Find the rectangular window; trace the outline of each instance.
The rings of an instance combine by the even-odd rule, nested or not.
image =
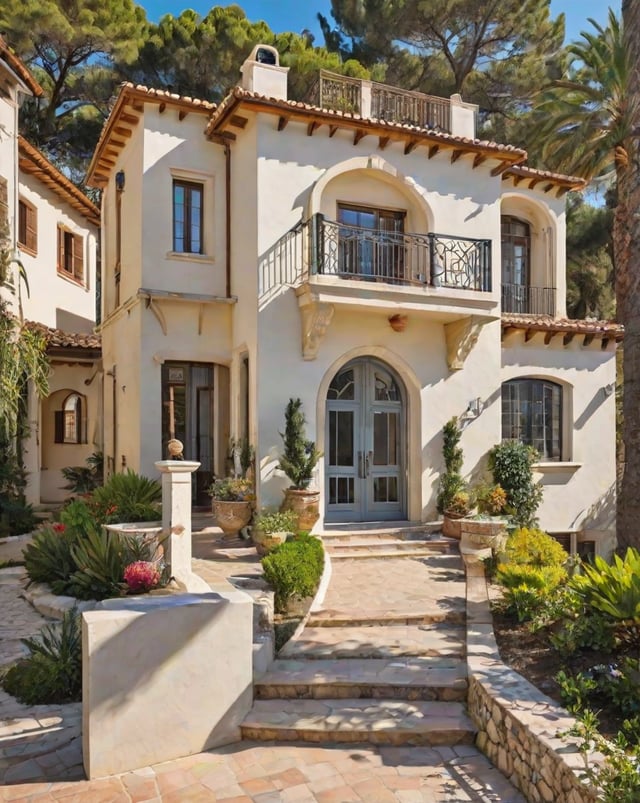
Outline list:
[[[58,225],[57,236],[57,269],[59,274],[73,279],[78,282],[82,283],[84,279],[84,239],[79,235],[75,234]]]
[[[37,252],[37,213],[36,208],[25,202],[20,199],[18,213],[18,244],[25,250],[35,255]]]
[[[534,379],[522,379],[505,382],[502,386],[502,440],[517,440],[535,448],[543,460],[562,461],[562,388],[555,383]]]
[[[173,251],[179,253],[186,253],[203,254],[202,234],[203,226],[203,184],[179,180],[173,180]]]

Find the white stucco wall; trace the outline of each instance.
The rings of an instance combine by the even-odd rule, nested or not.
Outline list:
[[[61,199],[33,176],[21,172],[19,186],[19,197],[36,209],[37,219],[37,254],[32,254],[21,247],[21,257],[29,282],[29,295],[22,291],[22,307],[26,319],[40,322],[52,328],[59,328],[69,332],[91,332],[95,323],[97,236],[97,227]],[[59,273],[57,269],[57,233],[59,224],[81,238],[83,243],[83,264],[84,278],[82,284]]]

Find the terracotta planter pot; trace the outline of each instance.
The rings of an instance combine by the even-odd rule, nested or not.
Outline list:
[[[298,530],[310,531],[319,517],[319,507],[320,491],[298,490],[292,488],[285,490],[285,498],[282,506],[282,510],[291,510],[296,514],[298,522]]]
[[[225,537],[231,538],[237,535],[240,529],[246,526],[251,519],[252,513],[252,503],[248,501],[226,501],[212,500],[212,511],[216,519],[217,525],[223,530]]]
[[[257,528],[253,527],[251,536],[258,555],[263,556],[267,554],[275,548],[285,542],[291,534],[285,531],[281,532],[265,533]]]

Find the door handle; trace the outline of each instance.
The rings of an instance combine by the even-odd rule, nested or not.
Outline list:
[[[357,456],[357,472],[358,478],[363,478],[365,477],[363,465],[363,453],[360,451],[358,451]]]
[[[365,457],[365,466],[364,477],[367,478],[370,476],[370,465],[373,458],[373,452],[369,451]]]

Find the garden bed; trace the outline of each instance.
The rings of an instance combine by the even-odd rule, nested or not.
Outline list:
[[[554,678],[562,670],[573,675],[581,672],[585,672],[597,665],[610,665],[627,656],[635,658],[637,654],[630,650],[577,652],[571,656],[564,656],[552,647],[545,632],[532,632],[528,622],[521,623],[494,610],[493,615],[494,632],[502,661],[519,673],[540,690],[561,705],[565,705],[561,692],[560,686]],[[624,717],[607,705],[607,700],[602,700],[595,708],[600,723],[599,730],[605,738],[613,738],[621,728]]]

